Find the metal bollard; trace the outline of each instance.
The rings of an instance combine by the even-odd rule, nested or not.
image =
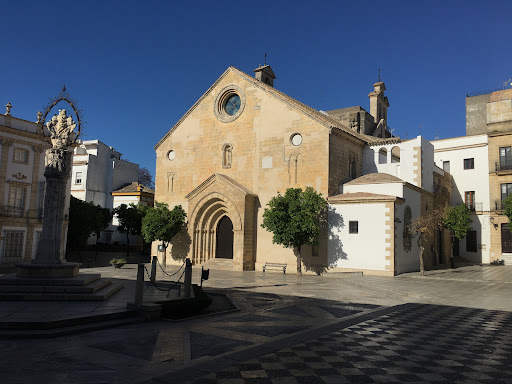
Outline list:
[[[151,271],[151,275],[150,280],[153,282],[157,281],[156,280],[156,269],[157,263],[158,261],[157,256],[153,256],[152,259]]]
[[[144,264],[138,264],[138,268],[136,285],[135,292],[135,304],[140,306],[143,302],[144,282]]]
[[[192,287],[192,265],[190,259],[187,258],[186,261],[185,269],[184,288],[184,297],[189,298],[187,297],[191,297]]]

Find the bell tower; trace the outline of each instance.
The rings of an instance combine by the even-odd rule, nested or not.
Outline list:
[[[254,69],[255,74],[255,78],[260,81],[261,81],[270,86],[273,87],[273,81],[276,77],[273,71],[270,66],[265,64],[264,66],[259,65],[258,69]]]
[[[384,82],[379,82],[373,84],[374,89],[375,90],[368,95],[370,99],[370,113],[373,117],[376,124],[377,124],[382,120],[387,123],[387,108],[389,107],[389,103],[388,98],[384,95],[384,91],[386,90]]]

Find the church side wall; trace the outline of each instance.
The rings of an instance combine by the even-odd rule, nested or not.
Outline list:
[[[342,184],[354,178],[356,178],[362,175],[363,157],[363,143],[351,138],[347,134],[333,132],[329,137],[329,186],[328,195],[331,196],[341,193]],[[356,175],[350,179],[349,174],[349,166],[351,158],[356,160]]]

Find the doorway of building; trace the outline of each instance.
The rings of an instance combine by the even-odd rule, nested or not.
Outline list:
[[[228,216],[224,216],[219,222],[217,226],[216,237],[216,253],[215,257],[225,259],[233,259],[233,226],[232,222]]]
[[[501,237],[502,253],[512,253],[512,233],[509,228],[508,223],[505,223],[501,224]]]

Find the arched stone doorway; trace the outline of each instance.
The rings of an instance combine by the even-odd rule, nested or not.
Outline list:
[[[255,232],[256,224],[256,203],[257,196],[227,176],[219,174],[214,174],[186,196],[188,200],[188,222],[189,234],[192,240],[192,245],[189,256],[193,264],[199,264],[216,258],[233,259],[233,270],[254,270],[254,257],[256,236]]]
[[[231,221],[228,216],[223,216],[219,222],[217,226],[216,241],[216,249],[215,258],[224,259],[233,259],[233,225]]]

